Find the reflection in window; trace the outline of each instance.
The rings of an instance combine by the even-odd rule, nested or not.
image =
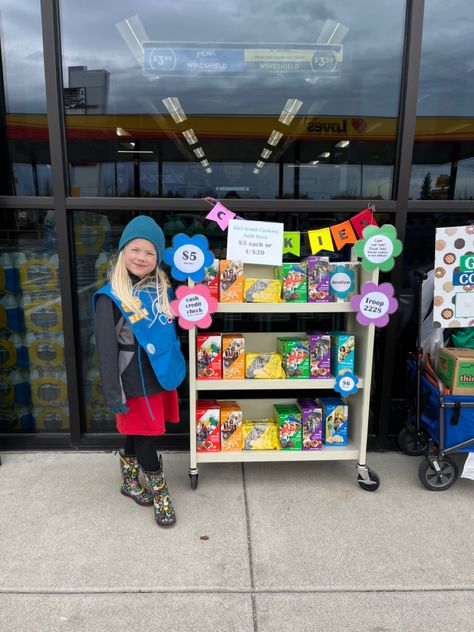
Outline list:
[[[1,219],[0,244],[0,432],[57,432],[66,431],[69,425],[62,314],[58,273],[58,262],[55,219],[54,212],[21,210],[15,213],[3,211]]]
[[[42,37],[41,33],[40,2],[3,2],[0,15],[0,165],[0,195],[15,195],[36,196],[51,195],[51,180],[49,172],[50,162],[46,105]]]
[[[474,46],[472,38],[473,12],[471,0],[461,0],[455,4],[455,8],[439,0],[426,0],[416,127],[410,193],[412,199],[446,200],[451,199],[472,200],[474,196],[474,122],[472,107],[474,99],[474,87],[472,79]]]
[[[318,3],[256,3],[233,0],[217,5],[209,0],[198,3],[186,0],[164,8],[139,0],[134,6],[135,15],[129,15],[124,3],[104,4],[85,0],[80,9],[72,3],[62,2],[63,68],[68,99],[66,110],[69,158],[74,195],[181,197],[219,196],[222,190],[238,190],[241,198],[287,198],[332,199],[368,197],[382,199],[391,197],[396,135],[405,2],[376,3],[366,0],[352,4],[336,0],[328,8]],[[118,166],[126,164],[125,179]]]

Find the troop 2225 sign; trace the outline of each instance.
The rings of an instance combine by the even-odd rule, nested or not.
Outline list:
[[[387,325],[389,321],[389,315],[397,311],[398,307],[398,301],[393,297],[394,289],[392,284],[388,283],[383,283],[379,286],[371,282],[367,282],[362,286],[361,293],[353,297],[351,301],[352,307],[357,311],[356,320],[363,325],[368,325],[373,324],[378,327],[383,327]]]

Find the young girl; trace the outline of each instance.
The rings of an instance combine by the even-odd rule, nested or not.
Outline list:
[[[176,333],[169,301],[170,282],[160,266],[163,259],[165,244],[163,232],[153,219],[147,216],[138,216],[129,222],[122,233],[118,248],[118,257],[110,275],[110,281],[94,295],[96,315],[96,339],[103,390],[106,403],[117,416],[117,430],[125,435],[125,450],[120,455],[122,481],[121,492],[141,505],[154,505],[155,519],[160,526],[169,526],[177,521],[162,468],[162,459],[157,457],[155,437],[165,432],[165,421],[179,422],[179,410],[176,389],[185,377],[185,362]],[[138,480],[141,467],[149,489],[143,488]]]

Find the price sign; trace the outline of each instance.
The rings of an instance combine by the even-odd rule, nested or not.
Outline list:
[[[336,383],[334,389],[338,392],[344,397],[352,395],[358,392],[358,377],[351,372],[347,370],[343,375],[339,375],[336,379]]]
[[[208,240],[202,235],[196,235],[189,237],[183,233],[179,233],[173,237],[173,246],[165,250],[164,261],[171,266],[171,273],[174,278],[180,281],[190,278],[196,282],[202,281],[205,277],[205,268],[211,266],[214,260],[214,255],[208,248]]]
[[[204,254],[202,250],[191,244],[187,244],[175,250],[173,257],[173,264],[180,270],[190,275],[201,269],[204,264]]]
[[[227,259],[234,260],[238,260],[248,263],[267,265],[280,265],[282,261],[284,224],[280,223],[238,220],[233,219],[229,221],[227,247]]]
[[[389,315],[395,312],[398,308],[398,301],[393,297],[394,289],[390,283],[384,283],[379,286],[370,282],[365,284],[362,288],[361,294],[354,296],[351,301],[352,307],[358,311],[356,318],[359,323],[365,325],[373,324],[379,327],[384,327],[389,322]]]
[[[181,286],[176,289],[176,300],[171,302],[171,308],[174,315],[178,317],[178,322],[181,328],[188,330],[196,326],[202,328],[206,328],[210,326],[212,322],[211,313],[217,311],[217,302],[210,294],[208,287],[203,285],[196,285],[195,287]]]

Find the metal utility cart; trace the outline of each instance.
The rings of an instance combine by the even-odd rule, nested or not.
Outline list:
[[[424,353],[421,344],[421,322],[430,314],[423,314],[422,297],[428,274],[422,270],[417,270],[414,275],[417,283],[416,292],[417,338],[415,354],[410,353],[407,360],[408,394],[410,408],[408,417],[398,436],[399,447],[409,456],[425,456],[418,469],[418,475],[422,484],[431,491],[445,491],[455,484],[459,476],[458,465],[451,455],[474,452],[474,397],[446,394],[444,386],[436,371],[424,360]]]
[[[212,397],[219,400],[219,392],[229,392],[241,407],[244,418],[273,417],[273,403],[295,402],[295,398],[289,399],[284,397],[284,392],[298,390],[300,395],[318,397],[318,391],[334,388],[335,379],[286,379],[196,380],[196,328],[191,329],[189,333],[190,454],[189,474],[192,490],[198,487],[198,463],[257,462],[351,460],[357,462],[357,481],[361,488],[368,491],[375,491],[381,483],[378,474],[366,465],[366,455],[374,338],[374,325],[363,326],[356,322],[354,311],[349,302],[332,302],[327,303],[219,303],[218,313],[214,315],[212,330],[219,331],[217,324],[218,314],[244,313],[249,315],[258,313],[277,314],[303,313],[322,314],[340,314],[344,316],[345,330],[354,334],[356,342],[356,374],[359,378],[358,392],[348,398],[349,416],[349,440],[347,446],[324,446],[320,451],[271,450],[206,452],[196,452],[196,401],[202,391],[212,392]],[[274,351],[276,347],[276,337],[283,334],[276,332],[244,333],[246,351]],[[273,278],[273,268],[269,266],[255,266],[244,264],[245,277],[260,278]],[[368,272],[358,265],[360,287],[367,281],[378,282],[378,270]],[[267,391],[271,389],[281,391],[282,397],[278,399],[265,397]],[[255,393],[255,398],[238,398],[246,392]],[[284,332],[287,337],[305,332]]]

